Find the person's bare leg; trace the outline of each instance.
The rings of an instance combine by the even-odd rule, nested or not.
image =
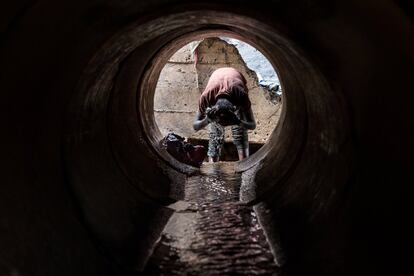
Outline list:
[[[247,131],[243,126],[239,125],[234,125],[233,124],[232,129],[233,142],[237,149],[238,155],[239,160],[243,160],[249,156],[249,152],[248,133]]]
[[[239,160],[242,160],[248,157],[249,157],[249,149],[247,148],[248,149],[244,149],[238,150],[238,154]]]
[[[220,161],[219,160],[219,156],[215,156],[213,157],[209,156],[209,162],[211,163]]]

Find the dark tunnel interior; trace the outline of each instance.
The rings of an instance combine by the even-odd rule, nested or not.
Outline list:
[[[0,196],[0,275],[140,275],[172,212],[167,206],[184,198],[184,183],[188,177],[197,174],[198,169],[179,162],[158,146],[161,135],[155,123],[153,110],[154,92],[160,72],[167,59],[182,46],[193,40],[223,34],[246,41],[261,51],[278,70],[284,93],[283,111],[279,122],[268,141],[255,155],[234,165],[242,180],[240,199],[256,211],[273,252],[284,252],[277,275],[399,275],[411,268],[412,229],[410,222],[413,201],[414,127],[412,82],[414,70],[413,1],[371,0],[216,1],[192,0],[114,1],[110,0],[80,1],[21,0],[0,4],[0,79],[2,111],[2,182]]]

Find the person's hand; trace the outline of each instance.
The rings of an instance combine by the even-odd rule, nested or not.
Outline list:
[[[216,108],[212,107],[214,108],[207,107],[206,111],[206,115],[209,121],[212,122],[215,120],[216,110],[217,112]]]

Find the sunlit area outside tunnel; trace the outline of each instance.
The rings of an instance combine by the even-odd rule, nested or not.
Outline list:
[[[226,37],[208,37],[187,44],[170,57],[161,72],[154,96],[154,114],[156,123],[163,137],[159,144],[179,161],[200,168],[199,172],[185,180],[185,195],[183,199],[169,206],[174,211],[154,248],[144,271],[150,275],[277,275],[278,260],[272,251],[257,217],[252,207],[240,201],[241,174],[236,172],[233,162],[247,158],[262,147],[274,130],[280,117],[282,105],[282,89],[276,71],[262,53],[250,45],[237,39]],[[206,117],[200,110],[203,103],[200,98],[207,93],[212,93],[210,89],[214,76],[220,73],[225,75],[220,80],[226,84],[219,83],[221,92],[239,97],[247,96],[249,106],[237,106],[235,113],[242,118],[242,108],[251,109],[255,126],[241,134],[233,127],[240,127],[235,123],[228,125],[212,120],[198,129],[193,126],[194,121],[198,120],[197,116]],[[244,134],[246,156],[239,156],[240,143],[236,142],[237,137]],[[208,97],[208,108],[213,107],[220,97]],[[232,91],[241,79],[243,91]],[[229,97],[235,103],[243,101]],[[237,80],[232,79],[234,73]]]
[[[218,155],[216,160],[225,161],[235,161],[239,160],[237,149],[241,147],[238,137],[243,136],[240,140],[246,140],[247,157],[253,154],[266,142],[273,131],[280,117],[282,105],[282,88],[276,72],[270,63],[262,53],[249,44],[234,38],[224,37],[209,37],[204,39],[190,42],[175,53],[168,61],[161,72],[154,97],[154,112],[156,124],[165,138],[164,143],[165,148],[174,156],[182,162],[189,161],[182,155],[200,155],[198,152],[189,152],[184,149],[176,149],[184,144],[202,146],[209,154],[203,161],[208,161],[212,154]],[[248,96],[248,100],[251,104],[255,125],[254,129],[246,129],[247,133],[242,133],[238,129],[234,130],[234,126],[226,126],[217,133],[217,125],[207,124],[197,131],[193,127],[199,107],[201,94],[205,91],[208,83],[213,72],[220,68],[234,68],[246,79],[245,92]],[[173,147],[171,140],[177,139],[178,134],[178,139],[183,138],[183,143],[176,142]],[[208,101],[209,107],[214,106],[216,99]],[[232,87],[226,88],[231,91]],[[193,165],[198,163],[193,161]]]

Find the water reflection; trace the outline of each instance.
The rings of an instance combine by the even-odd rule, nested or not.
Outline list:
[[[167,226],[147,266],[146,275],[276,275],[277,268],[265,237],[252,208],[239,201],[239,192],[241,180],[240,175],[235,173],[232,163],[221,162],[214,164],[206,164],[202,166],[200,175],[191,177],[187,180],[185,194],[186,209],[176,212]]]

